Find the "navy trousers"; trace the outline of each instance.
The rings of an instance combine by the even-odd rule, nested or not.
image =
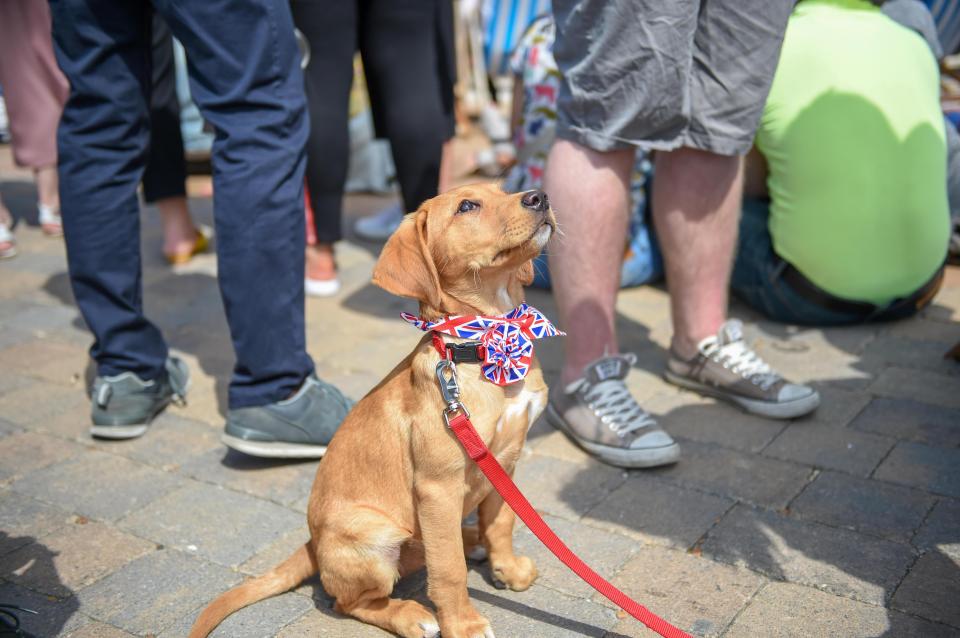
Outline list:
[[[55,51],[72,88],[58,131],[60,190],[70,276],[76,301],[96,340],[91,350],[101,376],[131,371],[148,380],[163,375],[167,347],[159,330],[143,315],[137,190],[148,153],[151,73],[151,20],[154,7],[189,53],[192,95],[217,133],[213,148],[214,203],[220,287],[237,359],[228,397],[231,408],[263,405],[288,397],[314,369],[305,349],[303,272],[306,221],[303,212],[304,149],[309,130],[302,78],[288,0],[51,0]]]

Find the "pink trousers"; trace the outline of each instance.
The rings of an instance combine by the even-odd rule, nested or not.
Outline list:
[[[56,133],[63,107],[69,92],[69,84],[56,63],[51,36],[51,17],[47,0],[0,0],[0,79],[9,119],[13,145],[14,162],[21,167],[37,169],[57,165]]]

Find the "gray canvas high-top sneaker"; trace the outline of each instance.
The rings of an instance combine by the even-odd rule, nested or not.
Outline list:
[[[741,322],[732,318],[722,325],[717,335],[706,338],[698,344],[698,354],[690,360],[682,360],[671,352],[664,377],[671,383],[731,402],[752,413],[770,418],[785,419],[799,417],[816,409],[821,401],[817,391],[807,386],[791,383],[785,380],[756,354],[743,339]]]
[[[632,354],[620,354],[599,359],[586,367],[582,378],[559,391],[552,391],[546,413],[548,420],[581,447],[604,462],[623,468],[642,468],[659,466],[676,462],[680,454],[679,447],[657,423],[654,418],[642,409],[630,393],[623,381],[637,358]]]

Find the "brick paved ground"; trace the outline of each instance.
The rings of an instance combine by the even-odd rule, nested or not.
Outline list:
[[[935,304],[917,319],[887,326],[831,330],[801,330],[762,321],[739,307],[733,313],[752,322],[757,349],[783,371],[822,390],[825,403],[813,417],[788,423],[768,422],[667,385],[659,378],[669,333],[667,296],[659,287],[625,291],[618,307],[623,346],[640,356],[629,383],[637,395],[683,443],[684,457],[674,468],[629,473],[595,463],[542,422],[533,428],[518,481],[563,537],[600,571],[652,608],[699,636],[958,636],[960,632],[960,369],[942,354],[960,339],[960,271],[953,269]],[[88,407],[84,394],[89,339],[71,301],[61,242],[43,238],[32,222],[29,186],[22,173],[10,172],[7,150],[0,150],[4,197],[29,220],[17,229],[22,256],[0,265],[0,601],[21,603],[41,613],[24,621],[36,635],[73,637],[182,636],[201,606],[227,587],[274,564],[306,538],[303,512],[316,464],[262,462],[226,452],[218,441],[231,356],[212,256],[175,271],[165,268],[159,253],[159,227],[151,210],[144,215],[144,281],[147,310],[191,367],[195,382],[188,407],[169,410],[143,439],[119,443],[93,442],[86,433]],[[321,374],[357,397],[370,388],[419,337],[395,317],[405,305],[367,283],[376,247],[347,243],[340,254],[345,290],[335,299],[307,302],[309,347]],[[490,585],[482,568],[470,572],[470,591],[478,607],[493,620],[498,636],[652,636],[620,615],[568,573],[521,527],[515,537],[520,548],[538,561],[542,578],[526,593],[501,592]],[[231,617],[215,635],[232,638],[331,636],[350,638],[385,636],[382,632],[336,615],[318,584],[312,583]],[[546,369],[557,371],[560,343],[540,348]],[[373,211],[383,200],[351,198],[350,215]],[[407,595],[424,597],[424,579],[414,578],[399,585]],[[549,296],[531,292],[532,303],[555,315]],[[200,219],[210,221],[209,199],[193,200]]]

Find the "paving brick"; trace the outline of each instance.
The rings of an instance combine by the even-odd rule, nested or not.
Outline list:
[[[478,611],[489,619],[495,633],[502,636],[535,636],[539,638],[568,638],[572,635],[602,638],[617,621],[614,610],[586,599],[572,597],[555,590],[536,584],[524,592],[514,592],[494,589],[478,572],[471,572],[468,577],[468,593]]]
[[[36,381],[28,377],[5,370],[0,370],[0,394],[4,394],[13,390],[36,383]]]
[[[766,511],[738,506],[711,531],[702,547],[703,555],[728,563],[746,567],[780,580],[817,587],[833,593],[880,605],[891,594],[913,560],[913,552],[909,546],[862,535],[854,532],[788,518]]]
[[[117,441],[97,440],[92,438],[89,432],[91,424],[90,405],[88,401],[84,400],[51,417],[36,421],[27,426],[32,431],[52,435],[60,438],[74,441],[87,446],[95,444],[98,448],[109,450]]]
[[[107,624],[95,621],[85,625],[78,629],[69,633],[65,638],[133,638],[133,634],[127,632]]]
[[[550,431],[541,434],[534,439],[528,438],[528,444],[537,454],[563,460],[571,463],[582,464],[589,462],[591,458],[589,454],[573,443],[564,433],[550,428]]]
[[[885,397],[911,399],[952,409],[960,409],[960,392],[957,392],[958,382],[957,377],[940,374],[933,372],[896,367],[888,367],[879,373],[869,389],[871,393]]]
[[[915,368],[952,376],[957,373],[956,365],[943,356],[946,350],[942,342],[934,340],[919,340],[883,335],[872,341],[863,353],[860,363],[865,369],[878,372],[891,365],[903,368]]]
[[[655,396],[644,404],[644,408],[656,415],[659,423],[672,435],[704,443],[713,443],[747,452],[758,452],[766,446],[788,425],[783,422],[766,419],[745,413],[738,409],[703,398],[689,392]]]
[[[784,507],[805,485],[811,472],[808,468],[770,458],[753,455],[705,444],[683,441],[681,445],[682,453],[680,461],[675,465],[648,471],[651,475],[676,484],[687,486],[718,495],[775,508]]]
[[[302,527],[290,530],[239,566],[239,571],[248,574],[258,576],[270,570],[288,558],[291,554],[302,546],[310,537],[305,519]]]
[[[137,535],[228,566],[237,566],[290,530],[302,527],[304,518],[300,514],[267,501],[214,486],[191,482],[179,489],[171,492],[120,521],[119,525]]]
[[[960,338],[960,324],[954,323],[947,323],[932,320],[922,317],[916,317],[908,321],[900,321],[891,323],[886,329],[886,334],[909,339],[931,341],[936,341],[945,345],[944,352],[957,342]]]
[[[931,445],[938,445],[946,447],[960,447],[960,410],[933,405],[907,399],[876,398],[870,404],[849,426],[855,429]]]
[[[955,630],[872,605],[866,604],[806,587],[785,583],[770,583],[761,590],[748,607],[735,621],[725,636],[729,638],[801,638],[842,636],[846,638],[873,638],[879,636],[902,638],[945,638],[956,635]]]
[[[294,621],[313,608],[313,601],[303,596],[287,593],[254,604],[233,614],[226,619],[210,634],[210,638],[263,638],[267,636],[275,636],[280,629]],[[158,638],[181,638],[187,635],[194,621],[203,608],[199,608],[161,633]],[[218,593],[214,592],[210,596],[211,600]]]
[[[71,515],[58,508],[6,489],[0,493],[0,555],[26,545],[55,531],[69,522]]]
[[[871,398],[868,394],[860,390],[852,391],[827,383],[814,382],[813,386],[821,396],[821,403],[814,412],[794,420],[791,426],[807,426],[813,424],[831,424],[839,426],[844,426],[850,423],[868,404]]]
[[[960,501],[942,498],[934,507],[913,540],[913,545],[919,549],[931,551],[938,551],[951,557],[960,563]]]
[[[573,522],[551,516],[544,518],[562,540],[588,564],[599,573],[609,578],[639,549],[640,544],[623,536],[592,528],[582,523]],[[538,583],[577,597],[589,598],[595,591],[566,567],[523,524],[518,523],[514,536],[514,547],[516,554],[530,557],[536,564],[538,571]],[[490,570],[489,562],[477,566],[483,575],[488,575]]]
[[[22,432],[3,438],[0,442],[0,458],[4,459],[0,467],[0,480],[9,479],[37,469],[43,468],[86,451],[83,447],[57,438],[31,432]]]
[[[691,547],[735,502],[727,498],[711,495],[658,481],[645,473],[631,475],[630,479],[586,515],[583,520],[594,526],[602,527],[644,542],[684,549]]]
[[[623,568],[613,580],[613,584],[669,622],[697,636],[718,636],[757,591],[765,581],[762,577],[746,569],[718,563],[683,552],[646,547],[641,549]],[[654,635],[632,618],[626,618],[613,627],[613,631],[631,637],[645,637]],[[606,604],[606,599],[597,594],[593,600]]]
[[[20,427],[5,419],[0,418],[0,439],[9,435],[20,431]]]
[[[277,638],[395,638],[392,634],[358,620],[344,616],[333,611],[327,609],[310,611],[294,622],[284,628],[277,634]]]
[[[0,283],[0,298],[5,300],[22,298],[27,293],[34,291],[42,286],[46,278],[38,274],[26,272],[19,272],[14,276],[4,276]]]
[[[39,612],[35,614],[17,612],[22,628],[38,638],[54,637],[71,631],[90,621],[78,612],[80,604],[77,598],[72,596],[61,600],[35,592],[11,583],[0,582],[0,602]]]
[[[932,552],[921,556],[898,588],[891,602],[891,606],[907,613],[960,628],[960,565],[952,558],[938,552]]]
[[[16,373],[33,377],[65,386],[82,389],[80,384],[90,360],[89,354],[84,348],[48,339],[39,340],[35,339],[0,351],[0,365]],[[64,316],[64,323],[70,323],[65,317],[76,318],[76,311],[72,309],[52,307],[43,312],[48,313],[57,312]],[[31,321],[39,321],[38,329],[47,329],[42,327],[46,323],[33,316]],[[19,325],[34,326],[27,322]]]
[[[181,468],[181,472],[205,482],[216,484],[288,505],[309,494],[317,471],[317,461],[290,461],[256,458],[223,447],[219,445],[194,458],[186,461]]]
[[[132,536],[99,522],[76,519],[71,523],[40,539],[0,558],[0,577],[37,591],[62,598],[70,595],[130,561],[155,549],[155,544]]]
[[[177,477],[120,457],[93,450],[89,450],[70,460],[27,474],[12,484],[14,490],[54,504],[64,509],[96,519],[115,520],[142,507],[176,487],[182,481]]]
[[[823,468],[833,469],[861,476],[868,476],[897,442],[893,439],[857,431],[832,424],[795,423],[780,434],[764,451],[764,455]]]
[[[52,383],[39,382],[30,384],[10,391],[0,396],[0,413],[9,421],[15,424],[28,427],[36,423],[41,423],[74,407],[88,403],[84,393],[76,389]]]
[[[515,481],[534,506],[540,511],[575,520],[592,508],[625,480],[626,472],[593,461],[578,464],[552,458],[535,455],[517,465]]]
[[[860,479],[833,472],[823,472],[813,481],[790,506],[791,513],[801,518],[871,534],[902,542],[908,542],[919,527],[935,502],[935,498],[919,491],[900,487],[874,480]]]
[[[154,552],[132,562],[115,572],[79,592],[78,597],[85,612],[98,619],[137,635],[148,634],[160,634],[164,629],[181,621],[183,617],[206,604],[218,594],[239,582],[240,576],[224,567],[216,565],[171,549]]]
[[[842,381],[844,386],[850,388],[866,387],[870,380],[870,375],[861,368],[859,352],[872,340],[877,329],[870,326],[858,326],[840,329],[798,329],[771,322],[762,322],[762,331],[753,340],[747,333],[747,340],[762,358],[791,381],[803,383],[819,382],[824,379]]]
[[[874,473],[875,478],[918,488],[955,497],[960,497],[960,449],[932,447],[918,443],[910,443],[900,442]]]
[[[140,438],[121,441],[104,442],[104,447],[112,453],[121,455],[137,461],[169,471],[178,469],[206,452],[216,449],[223,449],[219,439],[222,430],[201,422],[195,421],[176,414],[168,410],[154,420],[147,434]]]

